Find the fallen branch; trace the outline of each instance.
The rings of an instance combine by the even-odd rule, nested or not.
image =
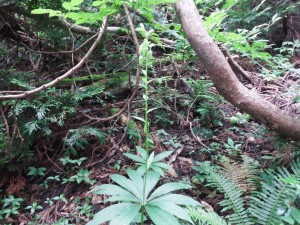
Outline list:
[[[108,19],[106,16],[104,19],[98,35],[97,38],[89,50],[86,54],[80,61],[77,65],[72,68],[67,72],[61,76],[50,82],[44,85],[29,91],[26,91],[20,94],[10,95],[0,95],[0,100],[18,99],[22,99],[34,94],[35,94],[55,85],[62,80],[68,77],[73,74],[81,68],[86,62],[92,53],[96,48],[102,38],[107,26],[107,23]]]
[[[247,72],[236,62],[226,48],[222,46],[223,47],[220,47],[221,50],[224,56],[227,58],[230,65],[230,66],[244,78],[251,83],[251,79]]]

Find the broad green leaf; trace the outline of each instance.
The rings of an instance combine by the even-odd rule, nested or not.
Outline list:
[[[44,9],[38,8],[40,9],[35,9],[30,12],[33,14],[48,14],[52,11],[54,10],[50,9]]]
[[[165,158],[169,156],[173,151],[166,151],[164,152],[163,152],[154,157],[153,162],[157,162],[160,161]]]
[[[146,170],[146,165],[145,164],[141,165],[139,168],[138,166],[137,172],[142,175],[145,174]]]
[[[115,174],[114,174],[110,176],[113,181],[133,194],[138,198],[140,198],[140,194],[137,188],[131,180],[121,175]]]
[[[137,188],[140,194],[140,198],[138,199],[142,200],[143,193],[144,181],[142,177],[137,171],[133,170],[128,170],[127,173],[129,177],[134,184]]]
[[[139,213],[138,214],[132,222],[135,223],[136,223],[140,224],[141,222],[141,215],[143,214]],[[144,221],[148,220],[147,219],[147,218],[144,214]]]
[[[138,146],[136,146],[136,149],[139,154],[140,154],[143,159],[146,159],[147,157],[147,153],[142,147]]]
[[[180,225],[179,221],[171,214],[166,211],[163,210],[157,207],[147,205],[145,208],[146,208],[146,211],[150,218],[154,223],[156,225]]]
[[[137,199],[136,197],[129,194],[126,195],[124,194],[120,195],[115,195],[105,200],[105,202],[131,202],[138,203],[142,200]]]
[[[146,181],[146,196],[150,195],[149,194],[158,182],[160,177],[160,176],[157,172],[151,171],[150,170],[147,174]]]
[[[163,168],[164,169],[168,170],[172,170],[172,167],[169,165],[165,163],[160,162],[156,162],[152,164],[152,165]]]
[[[291,210],[291,214],[293,218],[296,222],[300,224],[300,210],[296,209],[298,208],[292,207]]]
[[[228,9],[234,6],[237,2],[237,0],[227,0],[225,4],[223,5],[222,9]]]
[[[97,7],[103,4],[103,1],[95,1],[92,3],[92,7],[93,6]]]
[[[175,182],[171,182],[173,183],[168,183],[161,186],[156,189],[151,195],[148,199],[149,200],[151,200],[157,197],[164,195],[173,191],[179,190],[192,188],[192,186],[186,184]]]
[[[161,202],[154,204],[150,204],[148,205],[155,206],[162,209],[183,220],[185,220],[193,224],[193,223],[190,216],[188,214],[186,210],[185,210],[181,207],[173,203],[167,202]]]
[[[92,192],[96,194],[113,195],[117,194],[119,195],[123,195],[130,194],[130,192],[119,186],[110,184],[102,184],[104,185],[100,185],[92,189],[90,192]]]
[[[295,222],[291,217],[287,216],[283,216],[279,218],[289,224],[293,225]]]
[[[69,10],[78,10],[81,9],[77,6],[80,6],[82,4],[83,0],[73,0],[70,2],[63,2],[62,6],[66,9]]]
[[[102,15],[98,13],[80,12],[70,12],[66,14],[66,18],[69,18],[73,20],[77,24],[81,24],[85,23],[92,24],[98,23],[98,22],[103,20],[103,15]]]
[[[62,6],[64,7],[62,8],[66,8],[65,9],[70,11],[73,10],[79,10],[80,8],[76,6],[73,6],[71,3],[67,2],[63,2]]]
[[[161,168],[156,166],[152,164],[151,169],[156,172],[158,173],[163,177],[164,176],[164,172]]]
[[[201,204],[190,197],[179,194],[167,194],[169,195],[164,195],[160,197],[154,199],[148,202],[152,204],[152,203],[161,202],[167,201],[175,204],[184,205],[197,206]]]
[[[153,161],[154,157],[154,152],[152,152],[149,157],[147,161],[147,169],[148,171]]]
[[[127,208],[120,214],[116,216],[116,217],[111,220],[110,225],[129,225],[135,218],[138,214],[141,207],[141,205],[133,204]]]
[[[70,4],[73,6],[78,6],[82,4],[83,2],[83,0],[71,0]]]
[[[128,153],[124,153],[125,156],[133,160],[134,161],[141,163],[145,163],[145,160],[142,158],[134,154]]]
[[[125,210],[133,204],[131,203],[119,203],[105,208],[97,213],[95,215],[92,221],[88,222],[87,225],[98,225],[107,221],[109,221],[113,219],[115,217],[120,214]]]
[[[298,103],[299,101],[300,103],[300,96],[296,96],[293,100],[293,101]]]

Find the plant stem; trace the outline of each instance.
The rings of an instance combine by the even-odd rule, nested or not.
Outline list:
[[[147,166],[149,157],[149,136],[150,138],[149,131],[148,110],[148,67],[149,59],[147,56],[146,60],[145,71],[145,80],[144,78],[145,86],[145,102],[144,106],[145,114],[145,126],[144,124],[145,140],[146,160],[145,171],[144,178],[143,197],[143,207],[141,219],[141,225],[144,225],[144,215],[146,200],[146,186],[148,170]],[[147,39],[144,41],[148,41],[148,37]]]

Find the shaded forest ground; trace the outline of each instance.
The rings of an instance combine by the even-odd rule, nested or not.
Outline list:
[[[157,152],[172,150],[173,152],[167,161],[175,169],[167,174],[162,182],[181,180],[194,185],[195,188],[187,192],[188,195],[210,206],[217,211],[221,210],[218,205],[223,196],[216,193],[214,189],[204,186],[193,168],[196,162],[210,161],[214,164],[218,164],[224,155],[238,162],[243,154],[262,162],[262,167],[275,166],[274,161],[281,165],[289,163],[299,152],[299,147],[297,143],[283,139],[272,133],[267,132],[264,127],[256,123],[252,119],[224,101],[210,84],[208,76],[199,61],[179,62],[158,66],[154,69],[159,72],[151,79],[155,82],[167,74],[170,78],[163,81],[151,91],[150,98],[151,105],[157,105],[156,98],[163,101],[159,103],[164,105],[151,114],[151,137],[154,141],[153,150]],[[61,143],[60,137],[67,136],[66,132],[71,128],[79,128],[85,126],[87,119],[83,114],[77,113],[66,121],[64,126],[55,128],[55,132],[48,138],[36,140],[32,146],[37,152],[32,160],[19,165],[13,163],[6,169],[1,169],[1,185],[3,200],[8,194],[25,200],[21,203],[24,208],[19,210],[19,214],[8,216],[4,221],[8,224],[28,224],[32,221],[49,224],[63,224],[64,220],[71,224],[83,224],[88,221],[91,215],[104,207],[103,198],[89,193],[92,185],[110,183],[109,175],[116,173],[124,174],[124,170],[133,166],[132,161],[124,157],[123,153],[133,150],[135,145],[141,144],[142,126],[139,121],[133,118],[128,118],[128,113],[124,113],[119,119],[101,123],[91,123],[94,128],[99,128],[106,136],[102,142],[94,135],[87,134],[85,138],[89,144],[83,142],[81,147],[76,148],[76,156],[66,164],[62,159],[69,161],[62,149],[67,149]],[[291,96],[285,95],[287,88],[298,83],[298,77],[291,74],[266,83],[256,75],[255,69],[246,59],[239,59],[239,63],[245,67],[247,71],[251,71],[251,82],[244,80],[245,84],[249,89],[260,93],[275,104],[298,117],[298,104],[293,102]],[[105,109],[120,106],[124,100],[120,97],[111,100],[109,96],[104,96],[102,100],[107,102],[104,108],[93,103],[93,99],[89,99],[77,109],[79,112],[88,111],[94,116],[101,117]],[[140,94],[133,103],[130,109],[132,115],[142,117],[143,100]],[[24,210],[25,206],[30,206],[34,202],[43,207],[29,214],[30,208]],[[40,173],[36,172],[28,175],[29,166],[36,168],[47,168]],[[89,171],[88,176],[82,175],[81,181],[77,171]],[[296,69],[300,64],[299,58],[295,57],[293,59]],[[128,127],[128,120],[133,121],[134,128]],[[194,78],[192,82],[187,82],[190,78]]]
[[[127,152],[135,153],[135,147],[143,144],[144,136],[142,119],[144,114],[144,101],[142,89],[127,110],[118,118],[102,122],[97,118],[105,118],[120,110],[132,92],[133,76],[137,63],[133,56],[135,50],[128,35],[107,34],[105,40],[85,66],[70,78],[60,83],[55,87],[24,100],[2,102],[1,114],[0,203],[0,224],[86,224],[96,212],[108,205],[104,202],[107,197],[95,195],[88,192],[96,185],[111,183],[109,176],[116,173],[125,175],[125,170],[134,166],[134,162],[122,155]],[[207,164],[227,166],[231,176],[244,177],[239,165],[243,162],[243,157],[247,156],[259,163],[259,168],[274,168],[288,165],[299,156],[300,143],[282,138],[267,130],[248,115],[227,103],[217,92],[210,81],[208,74],[189,47],[184,46],[179,54],[172,48],[153,47],[155,66],[150,69],[149,108],[157,108],[150,115],[150,129],[153,142],[151,149],[157,153],[172,149],[172,153],[166,161],[172,168],[160,182],[179,181],[191,184],[195,187],[185,193],[221,215],[226,216],[230,212],[222,212],[222,208],[218,203],[225,197],[214,188],[206,185],[205,176],[202,172]],[[87,45],[71,58],[61,54],[48,54],[41,56],[37,53],[28,54],[26,47],[16,45],[14,38],[21,39],[21,43],[44,48],[52,52],[51,46],[58,46],[62,49],[68,50],[72,48],[72,41],[66,29],[45,27],[45,33],[49,40],[42,40],[35,35],[22,33],[23,24],[15,22],[10,25],[18,31],[10,30],[4,24],[1,28],[4,34],[0,52],[1,90],[20,91],[26,90],[54,79],[63,74],[81,59],[81,52],[88,50]],[[294,54],[289,60],[294,70],[285,73],[274,79],[265,79],[257,65],[246,57],[235,55],[234,59],[249,75],[248,79],[237,75],[250,92],[256,92],[295,118],[300,118],[299,107],[299,77],[300,61],[299,55]],[[79,35],[74,39],[81,43],[85,41],[85,37]],[[273,55],[279,50],[269,49]],[[196,165],[201,171],[193,170]],[[5,128],[5,118],[9,125]]]

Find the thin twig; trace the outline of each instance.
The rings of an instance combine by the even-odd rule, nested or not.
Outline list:
[[[195,102],[196,102],[197,98],[197,96],[193,101],[191,105],[188,110],[187,115],[187,119],[186,119],[189,124],[190,128],[190,130],[193,136],[198,142],[198,143],[207,148],[208,148],[208,146],[204,144],[200,138],[194,134],[192,127],[192,122],[189,121],[189,117],[190,111]]]
[[[10,131],[7,119],[6,118],[2,105],[2,103],[0,100],[0,108],[1,114],[3,121],[3,122],[5,126],[7,138],[6,154],[6,155],[9,159],[11,155],[11,147],[10,143],[11,143]]]

